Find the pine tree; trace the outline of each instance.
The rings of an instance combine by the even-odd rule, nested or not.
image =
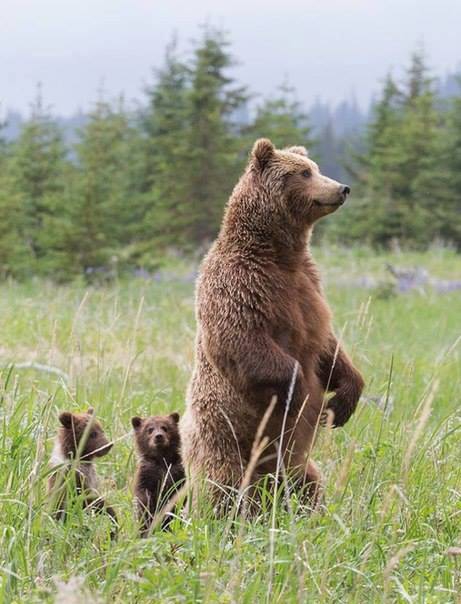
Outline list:
[[[394,176],[398,177],[396,170],[399,160],[395,150],[395,136],[401,125],[401,104],[402,94],[391,74],[388,74],[385,80],[382,95],[374,109],[373,118],[369,126],[367,136],[367,151],[362,160],[364,165],[367,170],[366,179],[369,190],[380,191],[388,198],[392,198],[394,194]]]
[[[248,96],[245,87],[237,86],[228,71],[235,63],[228,49],[229,43],[225,34],[220,31],[205,27],[201,39],[195,47],[190,65],[190,89],[188,101],[188,121],[189,125],[187,137],[189,154],[189,161],[187,173],[188,183],[188,198],[184,201],[189,204],[190,220],[187,232],[190,243],[196,245],[211,240],[218,230],[224,205],[240,173],[244,159],[241,149],[238,126],[233,118],[247,101]]]
[[[426,246],[436,235],[436,226],[433,219],[433,202],[427,195],[427,188],[432,189],[434,184],[427,180],[428,171],[431,170],[438,152],[438,133],[440,125],[440,116],[436,108],[436,101],[433,78],[429,77],[429,71],[425,61],[424,52],[420,51],[413,53],[404,88],[403,111],[398,148],[401,149],[399,168],[400,179],[399,188],[396,192],[399,202],[402,226],[402,238],[418,246]]]
[[[461,95],[451,100],[449,109],[444,115],[443,125],[437,131],[435,142],[425,156],[424,167],[415,184],[415,191],[420,201],[429,215],[430,225],[429,233],[431,237],[436,237],[444,241],[455,244],[456,248],[461,250]]]
[[[64,280],[75,274],[84,273],[88,279],[111,276],[112,265],[121,249],[131,243],[137,236],[143,217],[143,210],[140,200],[139,184],[141,180],[142,164],[139,155],[139,136],[129,120],[122,99],[115,105],[99,99],[80,133],[80,142],[75,146],[76,164],[69,177],[64,208],[60,215],[50,223],[48,230],[51,235],[49,242],[55,273],[59,272],[59,277]]]
[[[253,139],[261,137],[269,138],[274,144],[278,148],[294,145],[302,145],[309,148],[313,143],[307,114],[303,110],[295,95],[294,89],[285,83],[279,87],[278,92],[275,96],[264,101],[256,110],[255,120],[248,130],[248,135]]]
[[[335,220],[325,226],[331,236],[335,236],[343,242],[358,240],[379,245],[385,244],[393,237],[400,235],[400,219],[393,210],[395,181],[399,176],[398,164],[400,160],[395,145],[396,137],[400,127],[402,93],[391,74],[387,74],[380,97],[373,107],[372,116],[365,135],[365,151],[354,158],[355,162],[354,171],[356,179],[354,187],[354,199],[346,211],[339,213]]]
[[[443,150],[441,156],[441,161],[448,176],[448,184],[442,211],[437,214],[444,213],[439,222],[439,234],[441,238],[454,242],[458,250],[461,250],[461,95],[454,99],[451,110],[448,116],[446,129],[442,131],[447,136],[443,138]],[[459,87],[461,90],[461,77],[459,80]],[[435,202],[437,204],[437,195]]]
[[[2,135],[2,131],[5,126],[5,122],[0,122],[0,214],[2,218],[0,222],[0,278],[4,278],[11,275],[14,275],[19,263],[17,256],[17,247],[21,240],[19,232],[19,226],[17,218],[18,205],[20,209],[20,204],[11,186],[11,180],[9,176],[8,150],[6,142]]]
[[[335,135],[331,119],[329,119],[324,127],[320,131],[317,142],[315,146],[315,156],[319,163],[323,173],[330,177],[339,181],[343,181],[344,177],[343,170],[339,170],[338,141]]]
[[[432,91],[434,80],[429,74],[429,70],[426,61],[425,52],[423,48],[419,48],[411,54],[410,64],[406,71],[406,79],[404,85],[404,101],[407,106],[417,103],[421,97],[423,97]]]
[[[236,86],[228,71],[233,64],[226,37],[222,32],[205,27],[201,39],[194,46],[190,60],[182,62],[178,56],[176,42],[172,42],[168,47],[163,68],[157,73],[155,85],[148,90],[149,108],[143,122],[147,140],[149,177],[145,203],[150,206],[148,223],[152,237],[147,236],[145,246],[154,247],[153,253],[167,246],[189,251],[214,237],[218,229],[224,203],[229,195],[241,168],[243,157],[239,143],[239,128],[234,117],[245,103],[247,95],[244,88]]]
[[[179,59],[177,51],[177,42],[174,38],[166,50],[164,66],[155,73],[156,80],[154,85],[146,89],[148,105],[142,116],[141,127],[144,133],[145,167],[146,171],[144,179],[146,218],[144,244],[138,246],[139,263],[149,265],[149,256],[155,256],[155,247],[160,248],[176,244],[180,247],[184,246],[189,217],[189,198],[187,190],[188,183],[189,161],[188,82],[189,74],[186,64]]]
[[[412,54],[410,66],[403,83],[399,86],[390,75],[386,79],[381,97],[374,110],[373,118],[368,128],[366,149],[361,162],[361,181],[355,189],[359,198],[345,215],[340,218],[335,227],[343,238],[364,240],[379,245],[387,245],[394,239],[413,245],[424,246],[436,235],[432,212],[433,208],[427,195],[432,186],[426,178],[437,151],[437,142],[440,118],[436,108],[436,101],[432,80],[429,76],[422,51]]]
[[[16,188],[12,177],[8,158],[3,156],[0,167],[0,278],[11,277],[21,279],[32,275],[34,268],[34,257],[26,238],[28,222],[24,210],[25,204],[23,195]]]
[[[59,197],[63,192],[67,167],[66,152],[63,142],[61,132],[43,103],[40,88],[36,99],[32,106],[31,117],[25,124],[18,139],[11,147],[8,176],[14,199],[15,223],[21,215],[21,248],[28,248],[30,252],[30,273],[43,269],[43,260],[47,252],[45,221],[55,210],[54,203],[50,202],[51,198]]]

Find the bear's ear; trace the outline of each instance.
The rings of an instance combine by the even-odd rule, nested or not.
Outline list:
[[[72,413],[68,412],[62,412],[59,416],[59,420],[62,425],[63,426],[68,429],[72,428],[73,421],[73,417]]]
[[[257,166],[262,170],[265,168],[275,152],[275,148],[273,144],[270,140],[265,138],[261,138],[256,141],[253,147],[251,155]]]
[[[131,419],[131,421],[132,425],[135,430],[139,429],[143,422],[142,418],[137,416],[136,416]]]
[[[286,148],[286,151],[303,156],[308,157],[308,150],[303,146],[294,146]]]
[[[94,409],[93,407],[89,407],[87,411],[87,414],[92,415],[94,414]]]
[[[180,417],[179,413],[175,412],[170,414],[170,418],[176,423],[178,423],[180,418]]]

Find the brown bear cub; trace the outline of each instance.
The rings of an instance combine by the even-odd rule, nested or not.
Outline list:
[[[99,423],[94,416],[94,411],[91,407],[84,413],[63,412],[58,416],[61,424],[55,443],[50,464],[53,470],[48,480],[48,494],[52,501],[57,519],[65,519],[67,498],[75,488],[76,496],[82,496],[84,508],[107,513],[113,522],[112,537],[116,534],[117,524],[117,518],[114,509],[106,504],[105,500],[98,494],[98,479],[94,464],[95,459],[106,455],[112,447]],[[68,480],[72,472],[72,480]]]
[[[140,417],[133,417],[131,421],[134,429],[134,436],[139,459],[134,486],[141,537],[148,536],[154,517],[179,490],[185,479],[185,474],[180,454],[180,438],[178,429],[179,413],[173,413],[165,416],[152,416],[144,419]],[[166,515],[161,527],[166,528],[172,518]]]

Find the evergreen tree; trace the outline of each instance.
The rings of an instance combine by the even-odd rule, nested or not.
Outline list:
[[[32,107],[31,117],[24,125],[17,141],[12,145],[8,165],[8,179],[14,196],[14,214],[18,220],[21,215],[21,248],[27,247],[30,251],[30,272],[41,270],[42,260],[47,252],[47,235],[45,231],[45,221],[55,210],[54,204],[50,202],[50,198],[60,196],[64,190],[65,176],[68,165],[66,159],[66,152],[60,131],[49,112],[44,108],[40,90]]]
[[[368,128],[366,151],[361,160],[361,181],[355,189],[359,198],[350,209],[346,216],[341,216],[335,227],[342,237],[367,241],[372,244],[387,245],[394,239],[424,247],[435,235],[431,204],[424,191],[428,170],[437,153],[439,118],[435,105],[436,100],[432,80],[429,76],[422,52],[412,54],[411,63],[404,82],[399,86],[390,75],[386,78],[381,98],[375,108],[372,120]]]
[[[23,217],[21,213],[21,201],[20,197],[14,190],[10,173],[10,167],[8,159],[8,148],[5,140],[2,135],[2,131],[5,126],[5,122],[0,122],[0,215],[2,218],[0,221],[0,278],[4,278],[8,276],[19,276],[20,270],[18,270],[19,265],[24,265],[20,258],[24,253],[27,259],[27,249],[20,245],[23,243],[21,231],[22,221]]]
[[[253,140],[262,137],[269,138],[274,144],[278,148],[294,145],[302,145],[309,148],[313,143],[307,114],[303,110],[296,98],[293,88],[285,83],[280,86],[277,95],[264,101],[256,110],[255,120],[248,130],[248,134]]]
[[[142,116],[141,125],[144,134],[145,164],[146,172],[144,180],[146,215],[144,244],[138,247],[137,253],[141,264],[149,264],[149,256],[154,255],[153,245],[163,248],[165,245],[178,243],[181,248],[184,244],[184,233],[187,228],[189,217],[188,197],[189,149],[188,95],[189,75],[187,67],[178,57],[176,38],[167,47],[163,69],[157,70],[155,84],[147,89],[148,105]]]
[[[139,137],[124,108],[123,99],[115,106],[101,99],[96,104],[80,134],[80,141],[76,146],[76,164],[69,178],[65,206],[59,216],[52,220],[47,231],[51,235],[48,243],[55,272],[59,271],[60,277],[64,279],[74,274],[83,273],[90,279],[101,274],[107,277],[112,261],[117,260],[117,253],[137,237],[143,218],[143,208],[140,202],[140,185],[143,167],[141,162]]]
[[[403,88],[402,113],[399,131],[395,133],[396,137],[394,144],[397,159],[396,172],[398,176],[394,180],[393,196],[395,200],[395,215],[399,217],[400,227],[398,235],[401,240],[419,246],[426,246],[435,236],[431,202],[427,198],[425,190],[426,175],[437,155],[437,140],[440,118],[435,106],[436,102],[433,79],[429,75],[423,51],[413,53]]]
[[[447,120],[446,130],[441,131],[447,135],[442,137],[443,151],[441,155],[441,162],[448,174],[447,187],[447,191],[445,197],[446,202],[442,204],[442,209],[437,208],[437,213],[443,215],[439,221],[439,236],[456,244],[458,250],[461,250],[461,95],[453,100],[452,107]],[[461,87],[461,78],[459,78],[460,89]],[[435,201],[437,204],[437,195]]]
[[[452,99],[450,109],[444,116],[443,126],[437,130],[437,135],[434,144],[425,157],[424,167],[415,184],[415,191],[421,203],[429,215],[430,229],[426,229],[422,236],[436,237],[448,242],[454,243],[457,248],[461,250],[461,96]]]
[[[248,97],[245,87],[237,86],[228,72],[234,61],[228,49],[229,43],[224,32],[205,27],[201,39],[195,48],[190,66],[190,90],[188,98],[188,131],[187,136],[189,159],[187,174],[188,182],[188,197],[185,201],[189,206],[189,225],[187,232],[189,241],[195,245],[211,240],[218,230],[224,205],[240,173],[244,159],[241,153],[241,144],[238,126],[233,118],[246,102]]]
[[[325,226],[331,235],[336,234],[341,241],[359,240],[375,244],[385,244],[391,237],[399,235],[400,218],[391,211],[393,201],[394,179],[399,178],[398,159],[395,147],[396,135],[399,130],[401,118],[401,92],[393,77],[389,73],[385,79],[380,97],[373,107],[372,116],[366,132],[364,153],[355,158],[357,165],[353,167],[356,179],[354,190],[354,201],[346,211],[339,213],[335,221]]]
[[[329,119],[324,127],[320,131],[317,142],[315,146],[315,153],[323,173],[330,177],[339,181],[344,181],[344,171],[339,168],[338,147],[338,141],[335,135],[331,119]]]
[[[228,71],[233,64],[226,37],[222,32],[205,27],[201,38],[194,48],[191,59],[186,62],[179,60],[175,40],[167,49],[164,67],[156,75],[156,84],[148,90],[149,108],[144,120],[144,130],[147,136],[148,164],[150,175],[147,181],[150,187],[145,200],[150,209],[147,222],[152,236],[147,235],[146,246],[152,244],[157,250],[169,245],[185,250],[191,250],[213,238],[218,228],[224,204],[230,193],[241,168],[243,158],[239,141],[239,129],[234,120],[235,113],[244,105],[247,96],[244,88],[236,86]]]
[[[8,159],[3,156],[0,167],[0,278],[11,277],[21,279],[32,275],[35,267],[33,254],[26,238],[28,223],[24,210],[25,204],[23,195],[18,191],[12,178]]]
[[[429,70],[426,62],[425,53],[423,48],[420,48],[411,54],[410,64],[406,71],[406,79],[404,83],[404,101],[406,105],[411,105],[418,102],[419,99],[432,92],[434,80],[429,74]]]

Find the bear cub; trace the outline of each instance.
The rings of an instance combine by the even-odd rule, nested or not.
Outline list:
[[[140,524],[140,533],[142,537],[148,536],[153,519],[157,514],[179,490],[185,479],[185,474],[180,453],[180,439],[178,427],[179,413],[171,413],[170,415],[160,416],[152,416],[147,418],[133,417],[131,421],[134,429],[134,437],[139,459],[134,486],[138,517]],[[162,527],[166,528],[172,519],[167,515],[163,521]]]
[[[94,462],[96,458],[105,456],[111,449],[112,445],[108,440],[100,424],[94,416],[94,410],[90,407],[87,412],[77,414],[66,411],[59,414],[60,427],[55,443],[50,463],[52,471],[48,481],[48,494],[52,502],[56,517],[60,519],[65,519],[67,498],[71,494],[70,489],[75,489],[75,495],[82,496],[83,505],[84,509],[91,509],[108,514],[113,522],[112,537],[114,537],[118,526],[116,513],[112,507],[107,505],[105,501],[98,493],[99,484]],[[73,476],[69,479],[71,472]]]

